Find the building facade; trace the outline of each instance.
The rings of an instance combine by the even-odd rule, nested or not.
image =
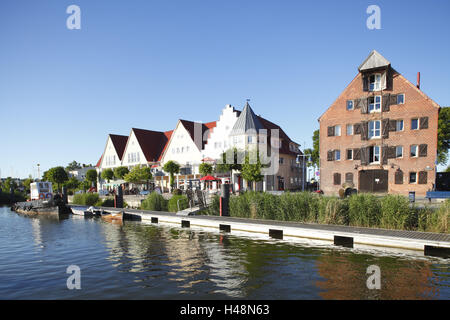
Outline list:
[[[392,67],[390,62],[374,50],[359,67],[356,76],[335,101],[319,119],[320,131],[320,185],[324,193],[338,194],[344,183],[352,185],[360,192],[370,192],[391,193],[407,195],[412,191],[419,195],[424,195],[435,183],[439,105],[432,100],[421,91],[419,77],[417,85],[411,83]]]
[[[218,121],[199,123],[179,119],[174,130],[162,132],[133,128],[128,136],[109,135],[105,149],[96,167],[100,176],[103,169],[125,166],[130,169],[136,165],[145,165],[151,167],[155,179],[155,184],[165,188],[169,186],[168,176],[162,169],[165,163],[169,161],[174,161],[180,164],[181,169],[176,179],[177,187],[191,180],[200,178],[199,167],[202,162],[215,163],[225,151],[235,147],[241,150],[245,150],[263,140],[264,140],[268,148],[276,146],[277,152],[277,172],[264,178],[264,180],[257,184],[257,190],[281,190],[300,189],[302,180],[301,165],[298,161],[300,153],[299,145],[291,140],[279,126],[255,114],[247,102],[242,112],[234,109],[231,105],[227,105],[222,111]],[[234,172],[228,177],[222,176],[223,181],[233,181],[235,190],[247,189],[247,185],[238,172]],[[271,130],[277,130],[277,136],[270,137]],[[265,136],[262,140],[261,132]]]

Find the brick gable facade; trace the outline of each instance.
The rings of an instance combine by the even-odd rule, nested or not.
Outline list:
[[[364,71],[358,74],[336,100],[319,119],[320,129],[320,167],[321,189],[327,194],[336,194],[346,181],[351,181],[359,192],[377,192],[401,194],[407,195],[411,191],[415,191],[416,195],[423,196],[435,184],[435,168],[439,106],[414,85],[389,66]],[[376,74],[380,74],[379,81],[375,85],[374,91],[370,91],[370,81],[375,79]],[[416,155],[411,156],[411,145]],[[397,157],[402,149],[402,155]]]

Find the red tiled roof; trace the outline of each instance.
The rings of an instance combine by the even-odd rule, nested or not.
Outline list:
[[[128,139],[128,136],[124,136],[120,135],[111,134],[109,135],[111,139],[117,154],[120,160],[122,160],[122,159],[125,149]]]
[[[290,150],[289,145],[290,142],[293,142],[281,128],[281,127],[259,116],[258,115],[258,119],[259,119],[261,123],[268,132],[267,133],[269,137],[270,135],[270,130],[273,129],[278,129],[279,131],[279,137],[281,140],[281,146],[279,152],[283,154],[297,155],[300,152],[294,152]]]
[[[162,151],[159,156],[158,161],[160,161],[169,143],[171,137],[174,130],[170,130],[172,131],[168,131],[164,132],[165,137],[166,135],[167,140]]]
[[[132,131],[133,131],[142,150],[148,162],[155,162],[159,160],[168,142],[171,135],[172,131],[163,132],[141,129],[133,128]]]
[[[102,154],[95,167],[98,167],[96,168],[100,167],[101,162],[103,157],[103,154]]]

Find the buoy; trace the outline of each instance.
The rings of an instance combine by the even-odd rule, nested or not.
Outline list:
[[[51,193],[47,193],[46,195],[46,199],[51,199],[52,198],[52,194]]]
[[[45,199],[45,194],[43,193],[39,193],[39,199]]]

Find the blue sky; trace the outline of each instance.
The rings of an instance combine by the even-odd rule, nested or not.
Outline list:
[[[393,67],[415,84],[417,71],[421,71],[421,89],[441,106],[450,105],[450,24],[448,20],[450,2],[446,0],[424,1],[256,1],[246,0],[212,1],[156,1],[2,0],[0,4],[0,117],[2,129],[0,167],[2,177],[36,175],[36,164],[41,163],[41,171],[57,165],[66,165],[73,160],[95,164],[103,151],[108,133],[128,135],[132,127],[156,130],[172,130],[179,118],[204,122],[217,120],[222,108],[228,103],[241,110],[248,97],[255,112],[280,125],[293,140],[310,148],[312,133],[318,126],[317,119],[356,75],[359,65],[374,48],[391,61]],[[66,7],[76,3],[81,9],[81,30],[69,30],[66,26]],[[368,30],[366,7],[376,3],[381,9],[381,30]]]

